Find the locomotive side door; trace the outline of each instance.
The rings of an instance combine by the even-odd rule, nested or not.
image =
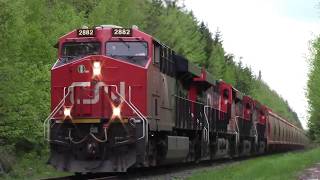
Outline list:
[[[173,97],[175,90],[175,84],[176,82],[174,77],[175,73],[175,65],[172,59],[173,51],[166,47],[161,45],[162,44],[155,43],[154,46],[153,75],[152,79],[153,79],[151,90],[152,92],[151,103],[151,112],[152,116],[156,123],[157,129],[160,131],[171,131],[174,124],[174,117],[175,113],[174,108],[175,98]]]
[[[161,102],[161,98],[160,93],[161,87],[160,89],[161,84],[160,59],[160,46],[158,43],[154,42],[153,55],[153,61],[151,67],[151,76],[149,76],[151,79],[148,89],[150,90],[149,97],[150,97],[149,101],[149,105],[150,109],[149,114],[151,115],[152,119],[149,124],[151,130],[158,130],[158,123],[160,120],[160,112],[159,103]]]

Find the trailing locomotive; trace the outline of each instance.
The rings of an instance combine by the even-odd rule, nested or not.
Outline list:
[[[49,141],[51,153],[49,163],[59,170],[84,173],[89,172],[125,172],[129,168],[155,166],[168,163],[183,162],[197,162],[203,160],[212,160],[220,158],[246,156],[276,151],[303,148],[308,140],[303,131],[274,113],[267,107],[222,81],[217,81],[204,69],[199,68],[153,37],[137,29],[137,27],[125,28],[109,25],[101,25],[91,29],[87,28],[74,30],[60,38],[56,46],[58,50],[58,59],[51,70],[51,113],[44,123],[45,138]]]

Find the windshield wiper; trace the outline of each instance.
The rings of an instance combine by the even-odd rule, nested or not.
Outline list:
[[[140,42],[140,44],[142,44],[147,50],[147,44],[143,42]]]
[[[66,63],[71,60],[77,57],[73,56],[64,56],[62,57],[61,58],[62,62],[65,63]]]
[[[123,56],[117,55],[110,55],[110,57],[115,58],[119,58],[120,57],[121,58]]]
[[[120,39],[120,43],[121,42],[129,49],[130,49],[130,45],[126,42],[122,39],[124,38],[118,38]]]
[[[61,58],[64,63],[66,63],[70,61],[75,59],[79,59],[84,57],[90,55],[89,53],[88,55],[84,55],[72,56],[64,56]]]

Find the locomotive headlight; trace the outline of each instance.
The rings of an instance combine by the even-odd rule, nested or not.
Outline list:
[[[113,107],[113,113],[112,117],[116,118],[116,117],[120,118],[121,116],[121,110],[120,106],[116,106],[118,107]]]
[[[93,64],[93,76],[99,76],[101,73],[101,63],[99,61],[95,61]]]
[[[65,119],[67,117],[71,117],[71,108],[69,107],[65,107],[64,109],[64,113]]]

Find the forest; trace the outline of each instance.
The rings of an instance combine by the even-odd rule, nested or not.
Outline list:
[[[320,75],[319,77],[320,71],[320,37],[318,37],[312,42],[311,47],[311,56],[309,60],[310,67],[310,71],[308,75],[307,91],[307,95],[309,107],[309,119],[308,123],[309,131],[310,138],[318,142],[320,141],[320,120],[319,122],[320,114],[320,93],[319,89],[320,85]]]
[[[90,27],[103,24],[113,24],[125,27],[136,25],[143,31],[152,35],[198,65],[206,68],[213,74],[215,79],[222,79],[231,84],[242,92],[255,98],[295,124],[301,127],[297,114],[292,110],[287,102],[264,82],[262,77],[253,73],[250,67],[245,65],[241,62],[235,60],[235,56],[230,52],[226,52],[223,46],[223,32],[218,31],[212,32],[207,26],[205,22],[201,22],[189,11],[182,5],[178,5],[177,1],[168,0],[164,1],[160,0],[94,0],[90,1],[84,0],[20,0],[16,1],[0,0],[0,48],[1,52],[0,63],[0,152],[4,151],[19,155],[32,151],[41,152],[45,147],[42,134],[42,124],[50,111],[50,69],[57,57],[57,50],[53,47],[59,37],[72,30],[86,25]],[[314,41],[315,53],[315,57],[308,87],[311,90],[319,87],[320,77],[314,76],[320,72],[320,39]],[[316,91],[310,91],[309,97],[318,97],[311,100],[311,118],[315,121],[309,127],[320,127],[316,120],[320,116],[319,111],[316,107],[320,107],[320,94]],[[320,128],[312,128],[314,136],[320,136]]]

